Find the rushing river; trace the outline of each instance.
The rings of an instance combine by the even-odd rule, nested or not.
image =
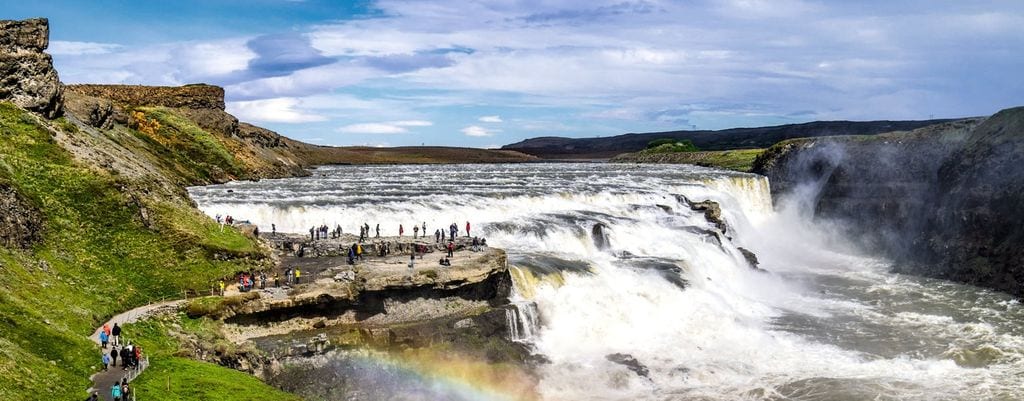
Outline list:
[[[545,362],[538,365],[538,393],[546,400],[750,400],[1024,400],[1024,307],[1007,296],[977,288],[890,273],[890,262],[858,254],[828,227],[811,224],[796,210],[772,205],[767,181],[762,177],[684,166],[593,164],[528,164],[430,166],[322,167],[310,177],[235,183],[190,189],[194,199],[207,214],[228,214],[257,223],[263,231],[307,232],[314,224],[341,225],[349,233],[365,222],[390,235],[426,222],[430,234],[455,222],[462,231],[469,220],[474,234],[508,250],[519,311],[512,316],[511,338],[528,343]],[[729,230],[720,241],[707,232],[714,227],[676,195],[696,201],[709,199],[720,203]],[[465,399],[518,399],[517,394],[459,393]],[[738,246],[754,251],[766,273],[750,268]],[[604,225],[608,246],[601,250],[592,238],[595,224]]]

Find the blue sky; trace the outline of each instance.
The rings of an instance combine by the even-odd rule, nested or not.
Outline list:
[[[203,82],[226,87],[229,111],[242,119],[298,139],[320,144],[390,146],[418,144],[492,147],[538,136],[592,137],[624,133],[684,129],[714,129],[822,120],[917,119],[986,115],[1024,102],[1024,1],[875,0],[857,1],[745,0],[635,1],[612,0],[392,1],[251,0],[150,2],[10,1],[0,12],[3,18],[50,17],[52,55],[65,83],[115,83],[169,85]]]

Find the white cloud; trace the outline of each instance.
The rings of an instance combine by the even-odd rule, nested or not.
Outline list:
[[[421,127],[432,126],[433,122],[422,120],[404,120],[398,121],[372,123],[362,123],[346,125],[337,129],[337,132],[359,134],[401,134],[410,132],[407,127]]]
[[[259,100],[227,102],[227,111],[244,121],[265,122],[298,123],[325,121],[326,117],[301,110],[302,101],[295,98],[274,98]]]
[[[468,136],[475,137],[486,137],[493,136],[496,130],[490,130],[479,126],[474,125],[468,126],[459,131]]]
[[[503,122],[503,121],[499,115],[492,115],[490,116],[483,116],[478,119],[480,122],[495,123],[499,123]]]
[[[88,55],[107,54],[112,52],[121,48],[121,45],[109,43],[68,41],[51,41],[47,50],[49,54],[58,56],[69,55],[73,56],[80,55]]]

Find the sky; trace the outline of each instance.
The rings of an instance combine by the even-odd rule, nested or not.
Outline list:
[[[850,1],[754,0],[607,1],[525,0],[471,1],[182,0],[165,2],[51,0],[6,2],[0,13],[3,20],[47,16],[51,27],[50,52],[63,82],[174,85],[203,82],[225,87],[228,111],[240,119],[315,144],[384,146],[425,145],[495,147],[538,136],[596,137],[636,132],[764,126],[820,120],[922,119],[987,115],[1024,103],[1024,0],[872,0]]]

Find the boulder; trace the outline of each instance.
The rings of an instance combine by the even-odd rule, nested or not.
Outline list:
[[[32,206],[12,188],[0,184],[0,246],[8,248],[27,249],[41,238],[42,224],[42,214]]]
[[[115,108],[113,104],[110,100],[90,96],[77,93],[72,91],[69,91],[64,94],[64,103],[65,111],[74,116],[84,123],[96,128],[105,129],[111,129],[118,118],[115,115]]]
[[[54,69],[51,56],[43,52],[48,45],[48,20],[40,18],[20,21],[6,20],[0,21],[0,100],[10,101],[18,106],[51,119],[59,117],[63,114],[63,89],[56,70]]]

